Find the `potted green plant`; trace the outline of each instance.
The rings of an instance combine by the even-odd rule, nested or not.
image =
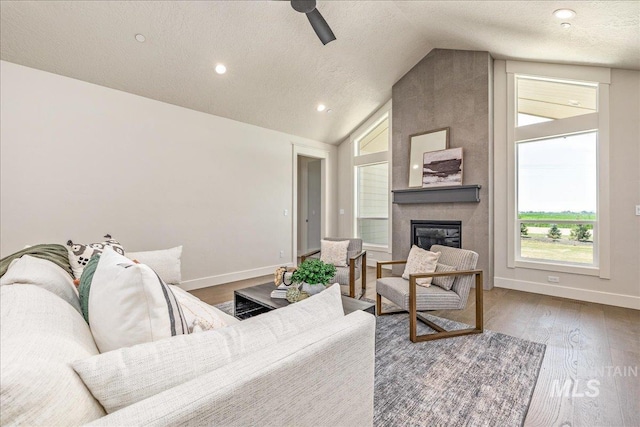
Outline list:
[[[302,284],[302,291],[312,295],[321,292],[329,282],[335,275],[337,270],[334,265],[325,263],[318,259],[307,259],[298,266],[297,270],[293,273],[292,280],[293,283]]]

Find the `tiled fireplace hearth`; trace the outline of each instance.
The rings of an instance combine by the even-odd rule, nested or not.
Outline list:
[[[422,220],[411,220],[411,228],[412,244],[424,249],[430,250],[431,246],[435,244],[458,248],[462,248],[462,221]]]

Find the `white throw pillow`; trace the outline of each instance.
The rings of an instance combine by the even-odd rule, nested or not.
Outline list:
[[[179,284],[181,281],[181,256],[183,247],[179,246],[170,249],[138,252],[127,252],[126,256],[132,260],[136,260],[143,264],[147,265],[153,269],[162,279],[166,284]]]
[[[320,293],[297,303],[256,316],[227,327],[202,333],[179,336],[168,339],[121,349],[74,362],[73,367],[93,394],[100,402],[108,413],[112,412],[191,380],[266,347],[286,340],[344,316],[339,285],[335,285]]]
[[[412,274],[425,273],[430,273],[435,272],[437,262],[442,252],[431,252],[423,249],[415,245],[413,245],[410,251],[402,278],[409,280],[409,276]],[[425,278],[417,279],[416,284],[427,287],[431,284],[433,278]]]
[[[78,292],[70,275],[63,269],[51,261],[27,255],[24,255],[20,258],[12,261],[7,271],[0,280],[0,286],[18,284],[28,284],[37,286],[51,292],[66,301],[75,309],[80,312],[80,308]]]
[[[188,333],[188,329],[180,306],[171,290],[149,266],[138,264],[106,247],[101,255],[92,279],[88,302],[89,323],[97,346],[101,353],[125,347]]]
[[[92,335],[82,316],[66,302],[52,293],[37,286],[30,285],[0,286],[0,411],[1,425],[54,426],[84,425],[105,415],[104,410],[71,367],[72,362],[98,354]]]
[[[329,241],[323,239],[321,242],[321,255],[320,260],[328,264],[332,264],[337,267],[346,267],[348,259],[347,253],[348,253],[349,240],[341,241]]]
[[[239,320],[204,302],[198,298],[177,286],[173,285],[169,285],[181,307],[190,333],[199,332],[225,327],[239,322]]]

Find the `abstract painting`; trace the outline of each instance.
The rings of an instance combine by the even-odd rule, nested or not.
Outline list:
[[[422,182],[424,187],[462,185],[463,161],[462,148],[449,149],[429,152],[425,152],[423,158],[423,175]]]

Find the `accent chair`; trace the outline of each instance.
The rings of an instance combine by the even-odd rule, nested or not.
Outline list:
[[[336,274],[330,283],[338,283],[341,285],[342,293],[352,298],[362,298],[366,290],[366,251],[362,250],[362,239],[358,238],[324,238],[324,240],[331,241],[342,241],[349,240],[349,244],[347,249],[348,267],[336,266],[337,271]],[[307,257],[317,257],[321,256],[321,250],[316,250],[300,256],[303,263]],[[356,292],[356,281],[361,278],[361,288],[359,293]]]
[[[392,314],[382,312],[382,296],[388,299],[405,311],[409,312],[409,321],[410,341],[419,342],[483,332],[483,270],[476,270],[478,254],[473,251],[438,245],[433,245],[429,251],[436,252],[442,252],[437,262],[457,268],[455,271],[411,274],[409,280],[398,277],[382,277],[382,265],[405,264],[407,260],[377,262],[376,299],[376,315]],[[476,328],[448,331],[427,319],[418,312],[433,310],[459,310],[465,308],[472,283],[475,279],[476,293]],[[416,279],[443,276],[456,276],[450,291],[433,284],[427,287],[417,285]],[[437,332],[431,334],[417,335],[417,319]]]

